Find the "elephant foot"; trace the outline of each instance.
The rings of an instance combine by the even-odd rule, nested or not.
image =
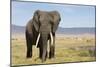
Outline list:
[[[32,49],[27,49],[27,53],[26,56],[27,58],[31,58],[32,56]]]
[[[32,58],[32,56],[27,56],[27,58]]]
[[[54,52],[52,51],[50,51],[49,54],[49,59],[56,57],[55,56]]]
[[[54,53],[50,52],[49,53],[49,59],[54,58],[55,57]]]
[[[41,55],[40,57],[39,55],[39,59],[42,59]]]
[[[32,54],[27,54],[26,58],[27,57],[28,58],[32,58]]]
[[[50,53],[49,51],[49,59],[56,57],[55,56],[54,49],[51,49]]]

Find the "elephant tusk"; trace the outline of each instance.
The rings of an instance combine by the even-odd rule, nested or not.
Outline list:
[[[53,45],[53,36],[51,32],[50,33],[51,41],[51,45]]]
[[[36,47],[37,47],[40,37],[40,32],[39,34],[36,41]]]

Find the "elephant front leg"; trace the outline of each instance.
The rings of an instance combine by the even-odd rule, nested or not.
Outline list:
[[[32,45],[27,45],[27,58],[31,58],[32,56]]]
[[[32,45],[33,43],[34,42],[30,41],[34,39],[31,37],[33,37],[31,33],[30,35],[28,31],[26,31],[26,45],[27,49],[26,58],[31,58],[32,56]]]
[[[42,55],[43,51],[42,47],[39,47],[39,58],[42,59]]]
[[[49,54],[49,58],[54,58],[55,56],[55,35],[53,38],[53,44],[51,44],[51,40],[49,40],[50,49]]]

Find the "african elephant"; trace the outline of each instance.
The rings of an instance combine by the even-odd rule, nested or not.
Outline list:
[[[60,14],[56,11],[46,11],[36,10],[34,13],[34,15],[31,20],[27,23],[26,28],[25,34],[26,36],[27,52],[27,56],[25,57],[30,58],[32,57],[32,45],[36,45],[39,49],[39,57],[42,61],[43,62],[46,60],[47,56],[49,53],[49,58],[53,58],[55,55],[55,33],[57,29],[61,19],[60,16]],[[49,52],[48,54],[47,48],[48,45],[49,47]],[[49,40],[49,46],[47,43]]]

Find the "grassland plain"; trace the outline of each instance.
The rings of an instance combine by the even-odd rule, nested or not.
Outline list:
[[[39,55],[38,47],[37,49],[34,45],[33,48],[33,54],[32,58],[28,59],[26,57],[26,43],[25,38],[23,34],[15,34],[17,35],[12,35],[11,42],[11,62],[12,66],[17,65],[22,65],[37,64],[46,64],[59,63],[63,63],[76,62],[80,62],[91,61],[95,61],[96,59],[96,54],[95,45],[96,47],[95,40],[95,35],[88,34],[80,35],[66,35],[58,34],[56,37],[55,54],[55,58],[51,59],[47,58],[46,62],[42,63],[40,59],[38,57],[38,53]]]

